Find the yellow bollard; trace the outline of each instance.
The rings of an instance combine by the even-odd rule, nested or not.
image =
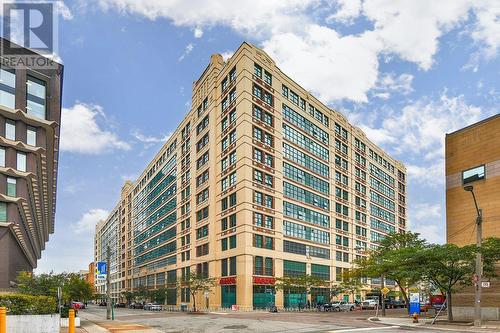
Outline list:
[[[73,309],[69,309],[69,324],[68,333],[75,333],[75,310]],[[2,332],[0,332],[0,333],[4,333]]]
[[[0,307],[0,333],[6,333],[6,307]]]

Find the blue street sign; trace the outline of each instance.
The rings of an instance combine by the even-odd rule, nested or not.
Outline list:
[[[419,293],[410,293],[410,306],[409,304],[410,312],[409,310],[410,315],[411,315],[415,314],[413,313],[420,314],[420,297]]]
[[[107,270],[107,263],[105,262],[98,262],[97,264],[96,271],[97,279],[104,279],[106,278]]]

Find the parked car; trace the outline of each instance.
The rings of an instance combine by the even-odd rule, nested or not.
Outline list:
[[[114,304],[114,307],[117,308],[125,308],[126,306],[126,304],[122,302]]]
[[[101,306],[107,306],[107,305],[106,301],[101,301],[101,303],[100,301],[98,305]]]
[[[335,307],[334,307],[332,302],[327,302],[322,304],[318,307],[320,311],[330,312],[331,311],[335,311]]]
[[[355,308],[355,304],[347,301],[340,301],[338,307],[340,312],[341,311],[353,311]]]
[[[73,303],[72,301],[70,306],[71,308],[76,310],[81,309],[85,309],[86,307],[84,303],[82,302],[74,301]]]
[[[373,309],[375,309],[378,305],[379,304],[377,300],[373,299],[367,299],[361,303],[362,308]]]
[[[162,305],[155,303],[153,303],[149,308],[150,311],[162,311]]]
[[[143,310],[149,310],[150,308],[153,304],[154,303],[145,303],[143,307]]]
[[[130,304],[129,308],[134,309],[143,309],[144,305],[142,303],[136,302],[134,302]]]
[[[406,307],[406,303],[403,301],[391,299],[392,300],[386,300],[386,308],[404,308]]]

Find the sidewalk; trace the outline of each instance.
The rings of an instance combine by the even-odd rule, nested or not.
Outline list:
[[[75,329],[75,333],[113,333],[123,332],[146,333],[162,333],[161,331],[151,328],[147,326],[116,320],[104,320],[100,317],[87,313],[80,312],[80,315],[82,326],[79,331]],[[68,332],[60,330],[62,332]]]
[[[484,322],[482,328],[476,328],[470,325],[457,323],[457,324],[450,323],[437,320],[434,325],[431,325],[432,319],[430,318],[419,318],[419,323],[413,323],[413,318],[389,317],[371,317],[367,319],[372,322],[376,322],[381,324],[395,326],[418,327],[424,327],[427,329],[433,329],[447,331],[456,331],[456,330],[472,332],[490,333],[496,333],[500,331],[500,321],[490,321]]]

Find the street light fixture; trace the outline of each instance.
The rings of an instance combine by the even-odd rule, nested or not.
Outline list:
[[[474,326],[479,327],[481,326],[481,304],[482,274],[482,258],[480,250],[481,246],[482,236],[482,210],[478,208],[473,186],[472,185],[464,186],[464,190],[472,194],[477,214],[476,220],[477,232],[477,237],[476,244],[477,248],[476,259],[475,278],[474,280],[476,284],[475,295],[475,307]]]

